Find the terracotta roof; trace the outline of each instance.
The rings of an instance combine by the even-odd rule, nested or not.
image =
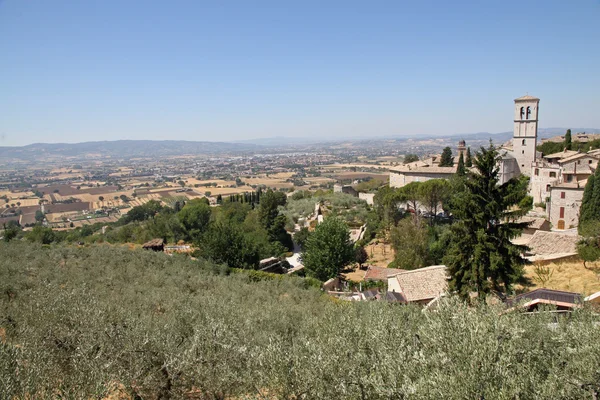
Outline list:
[[[151,240],[142,245],[143,248],[149,248],[160,247],[164,245],[164,240],[162,239],[154,239],[152,240]]]
[[[390,277],[406,271],[401,269],[389,268],[374,266],[369,266],[367,270],[364,278],[365,280],[382,281],[386,281]]]
[[[527,305],[533,301],[539,300],[537,303],[551,304],[568,305],[574,306],[582,303],[582,296],[578,293],[542,288],[540,288],[533,291],[516,296],[508,301],[509,304],[516,304],[525,301]]]
[[[577,151],[567,150],[565,149],[564,151],[547,155],[546,154],[543,158],[552,159],[559,158],[557,159],[562,159],[570,157],[579,153]]]
[[[410,271],[403,272],[389,279],[396,279],[401,290],[402,295],[408,302],[412,302],[432,299],[437,297],[446,291],[448,286],[448,278],[445,265],[437,265],[418,269]]]
[[[538,230],[533,235],[528,244],[531,253],[538,255],[543,255],[571,253],[575,254],[577,251],[577,243],[579,240],[579,236],[570,234],[550,231],[544,231]]]
[[[539,101],[540,99],[533,96],[527,95],[520,97],[514,100],[517,101]]]
[[[590,157],[594,158],[597,156],[593,154],[583,153],[577,153],[570,156],[558,160],[559,163],[565,163],[571,161],[576,160],[583,157]]]
[[[582,180],[574,182],[567,182],[557,183],[552,185],[551,189],[556,188],[567,189],[584,190],[584,189],[587,184],[587,179]]]
[[[534,229],[541,229],[546,220],[545,218],[524,216],[520,218],[517,222],[527,222],[531,224],[527,228]]]

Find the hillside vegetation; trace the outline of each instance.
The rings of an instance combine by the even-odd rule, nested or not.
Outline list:
[[[253,271],[230,274],[226,267],[181,257],[105,245],[80,248],[57,245],[47,246],[16,241],[0,244],[0,397],[13,399],[36,398],[104,398],[120,387],[132,398],[165,399],[285,398],[290,399],[372,399],[409,398],[413,399],[466,398],[505,399],[525,398],[558,399],[592,398],[592,393],[598,390],[600,353],[599,330],[595,316],[587,310],[578,311],[552,325],[554,314],[526,315],[483,306],[470,308],[463,302],[450,299],[435,312],[380,302],[345,303],[333,301],[298,277],[263,280]]]

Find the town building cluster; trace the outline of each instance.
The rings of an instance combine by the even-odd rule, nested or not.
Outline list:
[[[539,98],[527,95],[514,100],[514,126],[512,143],[500,146],[499,183],[503,184],[513,178],[523,175],[530,177],[529,192],[537,206],[545,208],[546,217],[554,229],[562,230],[577,227],[583,192],[588,178],[597,169],[600,156],[600,149],[595,149],[585,152],[567,150],[543,156],[537,149],[538,137]],[[412,182],[422,182],[432,179],[448,179],[456,173],[460,154],[465,158],[466,146],[465,141],[459,141],[458,154],[454,159],[454,166],[439,166],[441,156],[437,155],[390,169],[390,186],[400,188]],[[583,143],[596,139],[600,135],[576,134],[574,140]],[[544,141],[564,142],[564,135]]]

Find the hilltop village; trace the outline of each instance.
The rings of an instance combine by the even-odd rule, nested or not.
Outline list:
[[[600,138],[578,131],[538,141],[539,98],[525,96],[514,100],[514,136],[508,141],[450,139],[391,142],[387,146],[334,143],[324,148],[170,156],[117,156],[105,153],[51,154],[49,161],[14,160],[1,165],[0,201],[0,366],[0,378],[11,398],[34,393],[88,394],[101,398],[374,398],[402,397],[415,392],[417,383],[425,397],[471,398],[483,385],[472,386],[473,375],[511,382],[511,397],[534,397],[545,389],[553,399],[561,378],[594,383],[589,367],[597,353],[597,311],[600,307],[599,246],[600,196],[597,191]],[[569,399],[595,393],[593,384],[569,385]],[[586,351],[564,350],[564,343],[575,344]],[[524,349],[539,349],[529,360]],[[403,385],[389,384],[412,374]],[[524,387],[521,379],[538,374]],[[435,377],[445,377],[439,384],[430,384]]]
[[[477,173],[473,163],[479,149],[462,139],[454,149],[448,140],[433,143],[428,139],[420,142],[410,141],[412,154],[392,146],[385,150],[377,145],[361,149],[351,145],[332,145],[328,150],[300,149],[258,154],[250,152],[201,156],[115,158],[88,154],[89,162],[75,156],[53,158],[45,164],[11,169],[9,163],[2,169],[0,225],[19,232],[17,237],[48,242],[65,241],[84,245],[97,242],[124,243],[149,249],[202,255],[203,239],[185,228],[194,224],[176,215],[188,205],[203,203],[213,210],[210,219],[216,221],[236,203],[247,206],[238,218],[247,219],[254,211],[261,213],[260,198],[269,193],[280,193],[273,210],[279,216],[279,233],[272,233],[274,220],[264,223],[269,237],[283,247],[263,247],[255,252],[254,261],[244,262],[245,267],[271,273],[304,274],[303,249],[307,237],[330,216],[341,217],[349,230],[350,241],[358,250],[356,264],[347,260],[341,262],[339,274],[321,276],[324,290],[337,297],[350,300],[383,299],[427,305],[447,292],[447,272],[441,256],[427,244],[411,242],[422,234],[425,242],[438,241],[453,217],[448,208],[447,195],[453,188],[441,185],[441,181],[451,182],[461,172]],[[600,135],[575,133],[538,140],[540,99],[527,95],[514,100],[514,127],[512,140],[494,145],[497,151],[498,185],[526,177],[532,207],[516,221],[527,226],[513,242],[527,247],[526,258],[537,263],[554,263],[577,257],[578,225],[586,182],[598,168]],[[571,286],[558,283],[553,288],[591,295],[600,284],[592,282]],[[148,219],[155,220],[160,210],[174,210],[174,217],[162,222],[167,227],[147,229]],[[541,288],[551,280],[538,277],[540,270],[528,269],[530,289]],[[428,231],[401,216],[412,213],[417,220],[429,221]],[[391,205],[385,202],[386,191],[401,193]],[[409,246],[421,247],[422,256],[406,255]],[[222,258],[233,267],[240,267],[232,261]]]

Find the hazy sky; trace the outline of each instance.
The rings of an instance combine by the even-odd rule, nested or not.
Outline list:
[[[0,0],[0,146],[47,142],[75,142],[92,140],[141,139],[232,140],[279,136],[332,138],[341,137],[511,131],[513,99],[527,93],[540,97],[540,127],[600,127],[600,0],[395,1],[328,1],[80,0]]]

